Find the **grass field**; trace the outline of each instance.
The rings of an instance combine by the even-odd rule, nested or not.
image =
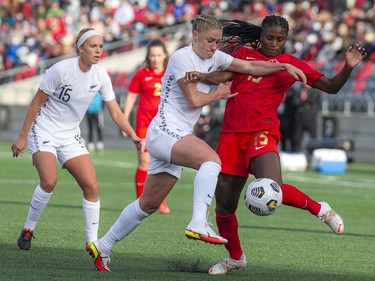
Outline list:
[[[295,185],[317,200],[329,202],[345,221],[345,233],[340,236],[333,234],[327,226],[305,211],[283,206],[274,215],[267,217],[257,217],[247,210],[244,203],[240,204],[238,214],[242,244],[248,259],[248,266],[227,276],[211,276],[206,273],[209,267],[227,256],[225,248],[189,240],[184,237],[184,230],[191,217],[192,203],[192,183],[195,172],[187,168],[167,200],[173,213],[167,216],[157,213],[147,220],[128,237],[113,247],[111,273],[97,272],[85,250],[84,227],[81,205],[82,199],[81,192],[74,180],[65,170],[59,170],[59,180],[54,193],[37,226],[31,250],[23,252],[17,248],[16,241],[25,221],[31,197],[38,180],[36,172],[31,164],[29,153],[18,159],[11,158],[10,143],[0,143],[0,243],[1,247],[0,264],[0,280],[187,280],[253,280],[318,281],[353,280],[364,281],[375,280],[375,228],[374,223],[375,165],[354,163],[349,165],[346,174],[341,176],[330,176],[309,172],[284,172],[284,181]],[[117,218],[124,206],[134,200],[133,176],[136,163],[135,151],[107,149],[102,155],[94,154],[93,158],[97,171],[100,186],[101,210],[100,237],[104,234]]]

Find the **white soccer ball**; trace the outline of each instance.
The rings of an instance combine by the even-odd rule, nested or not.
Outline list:
[[[248,186],[245,193],[244,197],[245,203],[249,210],[253,213],[260,216],[265,216],[273,214],[278,208],[282,203],[282,191],[278,183],[270,179],[266,178],[260,178],[251,182]]]

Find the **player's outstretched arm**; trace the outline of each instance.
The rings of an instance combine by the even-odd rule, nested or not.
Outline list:
[[[196,71],[192,71],[190,72],[186,72],[185,76],[185,80],[187,83],[194,82],[202,82],[209,85],[218,85],[221,83],[225,83],[232,80],[233,75],[232,72],[228,71],[216,71],[208,73],[203,73]]]
[[[300,81],[306,84],[306,77],[304,73],[299,69],[289,64],[281,63],[274,63],[263,61],[248,61],[234,58],[231,64],[227,70],[239,73],[248,74],[256,76],[266,76],[278,72],[282,71],[286,71],[294,77],[298,81]]]
[[[365,58],[367,54],[365,48],[357,44],[348,47],[345,54],[345,64],[339,73],[335,76],[331,78],[328,78],[324,76],[321,77],[314,82],[313,87],[321,90],[331,94],[335,94],[342,88],[349,78],[351,74],[353,69]]]

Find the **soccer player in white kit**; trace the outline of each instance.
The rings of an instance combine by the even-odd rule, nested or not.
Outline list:
[[[221,166],[220,159],[214,150],[206,143],[192,134],[193,128],[199,117],[203,106],[220,99],[228,99],[238,94],[231,93],[228,85],[220,84],[214,91],[210,92],[210,86],[202,83],[186,83],[185,76],[187,72],[192,71],[209,72],[226,69],[259,76],[267,75],[276,72],[286,70],[297,79],[301,79],[305,81],[305,77],[300,70],[287,64],[276,64],[235,59],[229,55],[217,50],[219,42],[222,36],[222,27],[220,23],[215,17],[208,15],[199,15],[192,20],[193,41],[191,45],[178,50],[171,56],[162,83],[161,98],[157,114],[149,126],[146,138],[146,146],[151,156],[151,161],[143,192],[140,198],[126,206],[117,220],[102,238],[87,245],[86,249],[92,257],[96,268],[100,271],[108,271],[109,255],[113,246],[131,232],[147,217],[156,211],[180,177],[183,166],[198,170],[194,180],[194,193],[192,218],[185,231],[186,237],[214,244],[226,244],[227,240],[216,234],[212,229],[206,218],[208,206],[211,204]]]
[[[29,250],[35,227],[52,194],[57,182],[58,172],[56,165],[56,159],[60,162],[61,166],[69,171],[76,180],[83,192],[83,211],[86,235],[86,244],[96,240],[98,231],[100,206],[96,173],[91,158],[81,137],[79,126],[92,99],[99,92],[112,118],[121,130],[126,132],[131,138],[140,153],[144,150],[144,144],[135,132],[122,112],[116,100],[109,76],[105,69],[97,65],[103,51],[103,36],[93,29],[88,28],[80,30],[75,42],[76,51],[78,56],[60,61],[47,70],[29,107],[19,136],[11,146],[14,158],[22,155],[27,144],[40,179],[32,197],[28,215],[23,229],[18,240],[18,247],[23,250]]]

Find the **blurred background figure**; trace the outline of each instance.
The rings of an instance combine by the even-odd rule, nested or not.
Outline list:
[[[100,152],[104,150],[103,134],[104,116],[104,103],[99,93],[97,93],[90,105],[86,113],[86,117],[88,126],[88,142],[87,147],[90,153],[96,150]],[[96,137],[94,137],[95,131],[96,133]]]
[[[139,137],[145,139],[146,137],[147,129],[152,119],[157,113],[160,100],[162,78],[164,74],[168,59],[168,52],[164,42],[160,39],[155,39],[148,44],[144,65],[136,71],[132,79],[129,87],[129,91],[124,103],[124,114],[128,120],[139,95],[139,100],[136,112],[136,132]],[[138,164],[135,175],[136,195],[138,199],[142,195],[145,181],[150,164],[150,156],[146,148],[143,154],[138,154]],[[165,200],[164,200],[159,208],[160,213],[164,214],[168,214],[171,212]]]
[[[280,128],[283,137],[280,143],[282,151],[293,152],[300,152],[304,150],[305,137],[305,133],[309,134],[306,137],[313,139],[317,138],[318,117],[320,110],[320,92],[314,88],[308,87],[304,87],[298,84],[296,84],[287,91],[283,103],[279,108]]]

